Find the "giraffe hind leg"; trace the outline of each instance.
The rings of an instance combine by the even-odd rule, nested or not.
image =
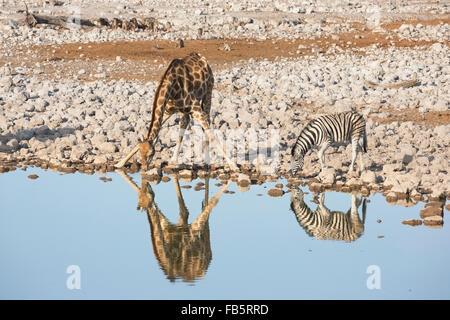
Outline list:
[[[207,118],[209,123],[211,123],[210,111],[211,107],[212,94],[213,84],[209,84],[207,89],[205,97],[202,100],[201,104],[201,108],[205,114],[206,118]],[[202,148],[203,151],[204,149],[205,157],[205,161],[208,165],[210,163],[209,152],[209,148],[208,150],[209,144],[209,139],[207,139],[204,144]]]
[[[203,129],[208,136],[209,141],[211,145],[217,145],[217,143],[213,144],[214,141],[215,143],[215,137],[210,128],[209,119],[206,114],[206,113],[202,111],[198,111],[194,110],[193,113],[193,117],[199,121]],[[220,148],[222,155],[232,170],[236,170],[238,169],[236,165],[232,162],[226,154],[222,144],[221,146],[217,146]],[[199,109],[201,108],[196,108]]]
[[[183,139],[186,130],[188,126],[190,121],[190,117],[189,114],[184,114],[181,119],[180,122],[180,130],[179,135],[175,149],[175,150],[171,159],[172,164],[173,163],[178,163],[178,159],[179,153]]]

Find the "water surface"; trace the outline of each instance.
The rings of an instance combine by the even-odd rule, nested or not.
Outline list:
[[[115,173],[105,174],[113,181],[105,182],[99,179],[104,175],[66,174],[30,168],[26,171],[18,170],[0,175],[1,196],[0,213],[0,298],[7,299],[449,299],[450,233],[447,223],[438,229],[423,226],[413,227],[401,224],[404,219],[418,218],[423,202],[409,208],[389,205],[380,194],[366,198],[335,192],[329,192],[316,197],[305,188],[300,189],[304,192],[286,193],[280,198],[269,197],[266,191],[282,181],[255,185],[245,192],[240,192],[235,182],[219,185],[217,180],[209,179],[208,192],[193,189],[201,179],[188,182],[172,180],[155,185],[145,182],[143,188],[140,174],[125,176]],[[314,228],[321,213],[337,223]],[[68,281],[79,275],[80,288],[68,289]],[[32,173],[40,177],[35,180],[27,178]]]

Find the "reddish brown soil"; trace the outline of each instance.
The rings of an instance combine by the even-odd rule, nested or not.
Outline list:
[[[26,59],[19,53],[15,56],[7,58],[13,67],[20,66],[22,62],[33,68],[37,62],[41,63],[44,72],[39,76],[45,79],[78,77],[79,81],[86,81],[95,80],[90,73],[94,73],[100,63],[107,67],[105,81],[122,79],[140,81],[158,80],[164,71],[166,65],[174,58],[182,57],[191,52],[198,52],[206,57],[214,70],[228,69],[237,64],[244,63],[253,57],[256,61],[266,59],[272,61],[283,58],[322,54],[326,54],[327,50],[334,45],[344,49],[354,50],[354,54],[364,54],[364,50],[359,49],[372,46],[381,47],[401,47],[430,46],[435,41],[421,41],[401,40],[395,36],[391,39],[386,39],[386,34],[375,32],[366,28],[365,24],[352,22],[353,32],[336,34],[337,38],[327,37],[303,40],[299,39],[287,40],[278,40],[272,39],[261,41],[248,39],[184,40],[184,48],[177,47],[176,42],[167,40],[143,41],[125,41],[94,43],[85,44],[79,43],[51,46],[37,46],[29,48],[34,54],[28,54]],[[386,123],[394,121],[412,121],[430,126],[450,123],[450,112],[430,112],[423,114],[416,112],[408,112],[385,110],[392,114],[387,118],[373,118],[380,123]],[[382,27],[388,31],[396,29],[403,24],[421,25],[436,25],[440,23],[450,23],[450,18],[400,21],[384,23]],[[84,74],[77,74],[81,68],[89,71]],[[116,56],[122,57],[122,62],[116,63]],[[225,43],[230,47],[229,51],[223,50]],[[49,60],[55,64],[46,64]],[[305,48],[298,49],[300,44]],[[4,57],[0,63],[6,62]]]
[[[427,127],[432,127],[442,125],[450,125],[450,111],[446,111],[442,112],[431,111],[426,113],[421,113],[418,111],[413,111],[409,108],[407,112],[403,110],[389,110],[390,116],[386,118],[381,118],[374,116],[371,118],[381,124],[386,124],[394,122],[405,122],[410,121],[416,124],[423,125]]]

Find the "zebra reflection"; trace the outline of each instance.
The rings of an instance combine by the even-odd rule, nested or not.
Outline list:
[[[314,237],[320,240],[341,240],[347,242],[353,242],[363,234],[366,211],[366,203],[364,198],[363,202],[361,196],[352,195],[352,201],[351,206],[347,213],[336,211],[330,211],[324,204],[324,193],[320,193],[318,208],[313,212],[304,201],[304,195],[301,189],[296,189],[291,192],[291,209],[294,213],[298,222],[310,237]],[[362,201],[362,220],[359,218],[358,209]]]
[[[154,254],[161,268],[168,279],[172,282],[180,278],[187,282],[192,282],[198,279],[203,278],[212,258],[212,253],[210,244],[209,217],[211,211],[217,204],[220,197],[230,184],[231,180],[221,188],[221,190],[212,198],[208,200],[209,186],[209,178],[207,177],[205,183],[205,197],[202,207],[202,211],[195,221],[188,225],[189,212],[184,201],[179,183],[178,178],[174,177],[175,188],[178,200],[179,210],[179,219],[177,224],[170,222],[160,210],[155,202],[155,195],[148,181],[142,178],[142,187],[139,189],[135,183],[122,171],[118,171],[133,187],[137,191],[139,196],[138,205],[138,210],[146,210],[150,227],[151,237]]]

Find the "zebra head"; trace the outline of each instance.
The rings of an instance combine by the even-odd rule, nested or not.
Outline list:
[[[291,202],[296,203],[300,203],[298,202],[303,201],[304,194],[302,190],[298,188],[295,189],[291,190]]]
[[[294,154],[291,161],[291,172],[292,176],[295,176],[299,170],[301,170],[303,166],[304,162],[304,155],[302,154]]]
[[[294,214],[299,210],[301,210],[302,206],[304,206],[304,194],[302,190],[298,188],[294,188],[296,189],[291,190],[290,201],[291,199],[290,207],[291,211],[295,213]]]

